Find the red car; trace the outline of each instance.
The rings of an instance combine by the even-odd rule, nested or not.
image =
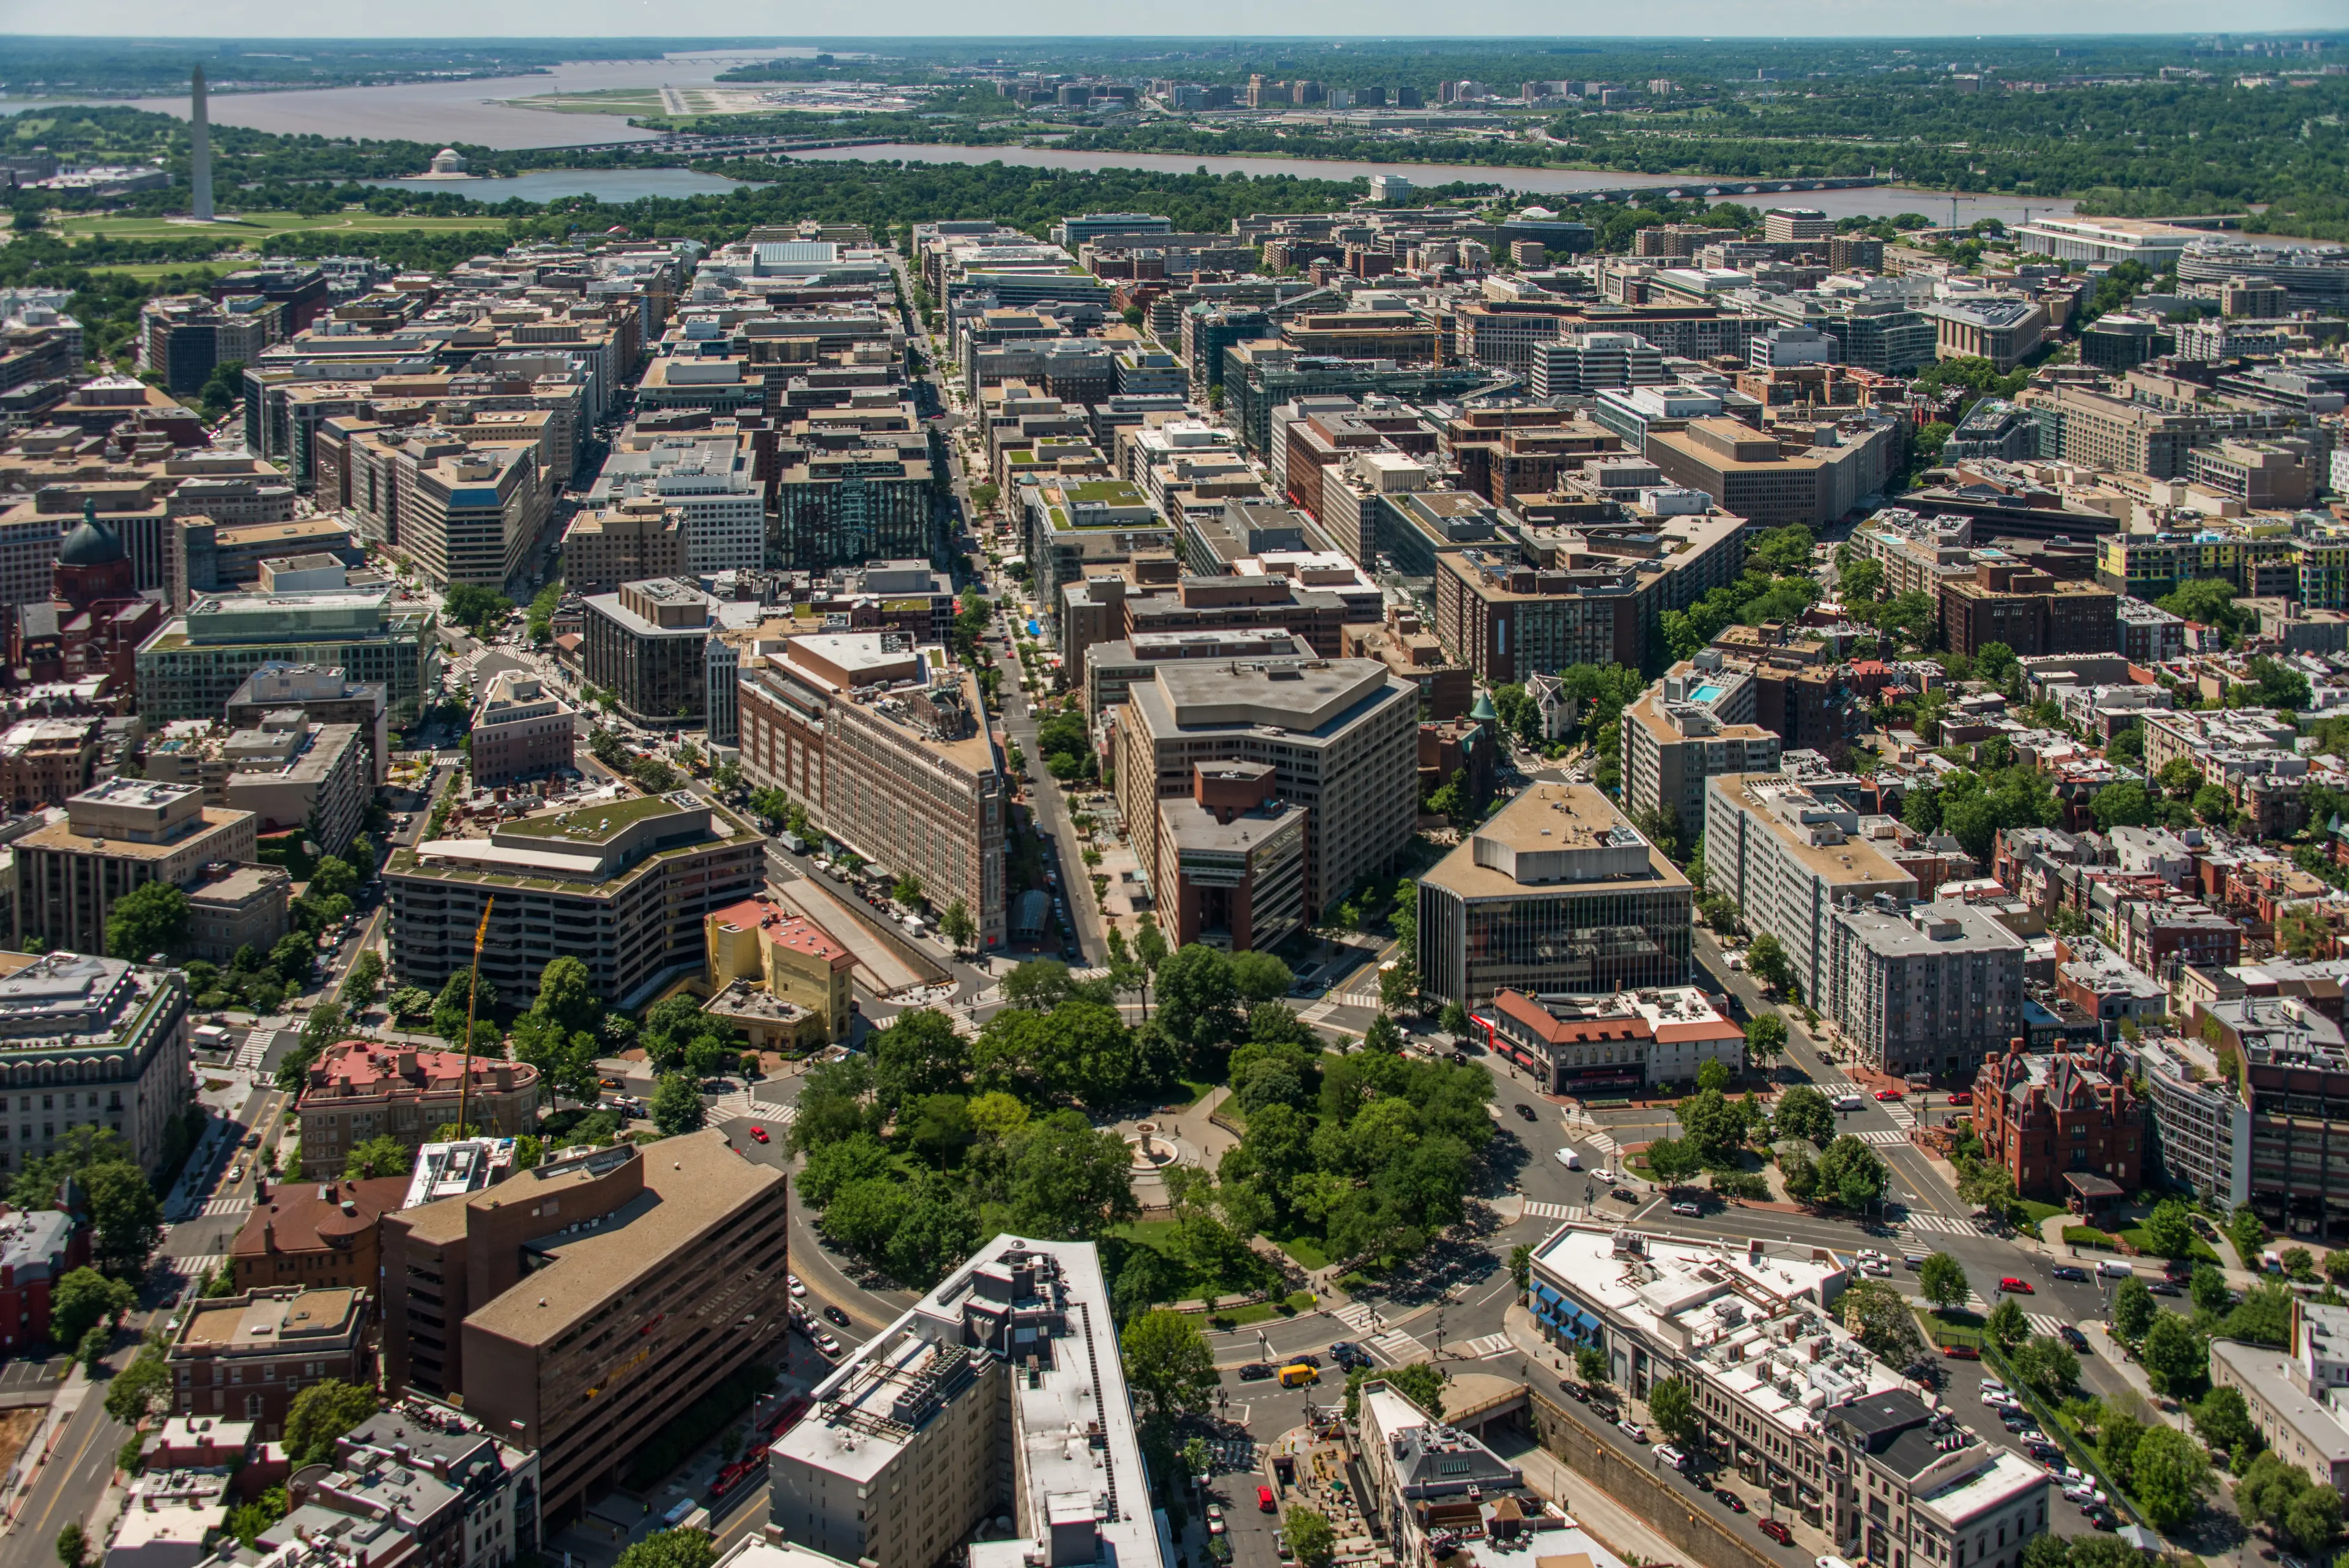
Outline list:
[[[1972,1097],[1969,1090],[1957,1090],[1950,1093],[1947,1096],[1946,1103],[1952,1106],[1971,1106]]]
[[[2035,1293],[2034,1286],[2027,1281],[2013,1277],[2004,1277],[2000,1281],[1998,1288],[2002,1293],[2030,1294]]]
[[[763,1127],[754,1125],[749,1129],[750,1137],[756,1141],[761,1144],[767,1144],[770,1140],[770,1136]]]
[[[1269,1487],[1259,1487],[1257,1491],[1257,1504],[1260,1511],[1270,1513],[1277,1511],[1273,1492]]]
[[[1980,1361],[1980,1351],[1973,1346],[1961,1345],[1950,1345],[1942,1347],[1941,1352],[1944,1357],[1950,1359]]]
[[[1758,1531],[1782,1545],[1790,1546],[1794,1543],[1791,1532],[1785,1524],[1775,1519],[1764,1518],[1756,1521]]]
[[[1874,1097],[1880,1102],[1897,1102],[1902,1100],[1904,1096],[1902,1091],[1895,1089],[1885,1089],[1877,1091]]]

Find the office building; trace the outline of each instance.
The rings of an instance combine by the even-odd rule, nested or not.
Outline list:
[[[288,932],[292,875],[283,867],[233,864],[209,867],[201,880],[184,888],[190,900],[189,923],[182,956],[227,967],[240,950],[249,946],[265,954]]]
[[[2022,1033],[2024,943],[1992,915],[1961,901],[1945,900],[1902,909],[1888,895],[1863,905],[1847,897],[1834,911],[1826,926],[1828,946],[1824,991],[1811,994],[1815,1004],[1835,1019],[1863,1061],[1878,1072],[1903,1076],[1917,1072],[1963,1078],[2001,1042]]]
[[[714,433],[689,430],[677,434],[652,434],[636,426],[624,436],[587,493],[594,514],[654,514],[676,520],[687,559],[682,569],[698,575],[759,569],[767,564],[766,496],[753,444],[721,423]],[[615,581],[667,574],[657,568],[630,572]]]
[[[1123,1376],[1107,1286],[1094,1244],[999,1236],[847,1359],[814,1389],[815,1410],[775,1442],[769,1459],[769,1524],[789,1539],[836,1558],[882,1568],[924,1568],[960,1551],[971,1568],[1071,1568],[1099,1563],[1123,1568],[1169,1568],[1173,1547],[1149,1502],[1152,1490]],[[962,1547],[985,1520],[1009,1518],[1009,1532]]]
[[[138,885],[159,880],[183,886],[194,882],[212,862],[254,862],[257,845],[257,819],[251,812],[206,805],[198,786],[113,777],[67,800],[64,819],[50,822],[16,840],[17,946],[35,935],[47,947],[97,954],[106,950],[105,926],[114,903]]]
[[[271,714],[294,713],[316,725],[345,724],[357,726],[367,753],[371,783],[378,786],[388,779],[388,701],[384,685],[348,680],[340,669],[273,661],[259,665],[226,701],[221,717],[231,730],[261,728]]]
[[[396,981],[435,992],[472,962],[475,932],[492,898],[480,973],[505,997],[533,995],[540,971],[556,956],[578,957],[590,971],[592,992],[621,1007],[635,1007],[670,981],[703,967],[703,918],[755,892],[762,877],[763,839],[725,807],[690,797],[642,796],[617,785],[579,802],[496,823],[461,822],[444,836],[395,851],[383,870],[390,915],[389,966]]]
[[[1670,1085],[1692,1084],[1704,1062],[1720,1061],[1733,1076],[1743,1074],[1745,1063],[1744,1029],[1715,1008],[1697,986],[1668,986],[1596,995],[1529,994],[1504,988],[1473,1015],[1490,1049],[1534,1075],[1547,1094],[1585,1096],[1640,1092]]]
[[[2167,1183],[2233,1209],[2251,1200],[2249,1102],[2239,1093],[2231,1076],[2220,1073],[2217,1054],[2200,1040],[2168,1036],[2142,1040],[2139,1054],[2150,1119],[2146,1164]]]
[[[959,902],[975,923],[981,950],[999,948],[1004,940],[1004,849],[1009,788],[974,673],[947,664],[943,649],[920,647],[893,633],[827,633],[785,639],[784,648],[744,667],[737,686],[744,774],[755,787],[781,789],[806,810],[817,829],[881,867],[917,876],[931,906],[941,912]]]
[[[616,594],[623,583],[684,576],[689,566],[682,510],[658,497],[636,496],[601,509],[578,512],[564,535],[562,566],[565,591],[584,595]]]
[[[1803,997],[1816,1002],[1830,995],[1830,920],[1847,894],[1866,904],[1881,891],[1904,901],[1915,898],[1916,881],[1862,835],[1860,815],[1836,794],[1813,789],[1785,774],[1723,774],[1707,780],[1704,843],[1709,889],[1731,899],[1754,931],[1775,935],[1788,954]]]
[[[201,596],[139,648],[135,659],[140,711],[150,725],[179,719],[214,719],[256,671],[272,663],[339,668],[351,681],[383,687],[389,722],[405,725],[418,718],[426,693],[436,693],[441,655],[434,611],[412,602],[395,605],[388,590],[336,590]]]
[[[1267,800],[1306,811],[1303,876],[1307,919],[1344,897],[1362,877],[1389,870],[1414,830],[1418,804],[1415,760],[1418,690],[1373,660],[1314,660],[1261,662],[1171,661],[1129,689],[1126,702],[1113,711],[1115,788],[1123,819],[1132,824],[1156,823],[1160,800],[1194,794],[1195,765],[1264,763],[1273,769]],[[1164,858],[1168,842],[1160,832],[1135,833],[1143,875],[1162,900],[1176,887],[1177,865]]]
[[[823,571],[879,557],[930,559],[937,553],[939,531],[934,522],[936,496],[934,463],[926,456],[908,456],[905,446],[871,444],[827,451],[812,445],[784,455],[774,480],[780,564],[795,570]]]
[[[1836,233],[1836,221],[1818,210],[1789,207],[1775,207],[1764,210],[1763,240],[1773,244],[1796,243],[1825,242]]]
[[[1921,306],[1919,314],[1937,327],[1937,358],[1943,360],[1978,358],[1990,359],[2001,375],[2009,373],[2038,349],[2042,343],[2057,330],[2058,324],[2050,320],[2047,306],[2041,301],[2009,296],[1986,296],[1942,299]]]
[[[539,676],[508,670],[492,677],[471,718],[470,764],[474,785],[486,788],[574,770],[578,731],[576,711],[554,697]]]
[[[1477,826],[1420,879],[1418,909],[1419,971],[1424,996],[1476,1008],[1505,989],[1532,995],[1558,992],[1589,994],[1685,985],[1689,978],[1693,891],[1685,876],[1626,821],[1604,794],[1590,786],[1537,784]]]
[[[628,1145],[561,1153],[492,1187],[384,1217],[384,1386],[441,1397],[520,1450],[538,1453],[542,1512],[559,1516],[611,1480],[647,1439],[722,1382],[777,1349],[784,1333],[787,1187],[784,1172],[738,1156],[715,1128],[639,1147]]]
[[[1832,427],[1819,426],[1809,448],[1790,455],[1780,439],[1726,417],[1691,418],[1681,431],[1651,430],[1645,435],[1644,452],[1670,483],[1708,493],[1723,510],[1767,528],[1792,523],[1824,524],[1841,516],[1864,495],[1879,490],[1889,476],[1900,437],[1897,421],[1869,418]]]
[[[1668,379],[1660,352],[1645,339],[1632,333],[1593,331],[1533,346],[1529,362],[1529,387],[1537,399],[1584,395],[1603,389],[1666,384]]]
[[[716,602],[689,579],[665,578],[624,583],[615,594],[590,596],[586,600],[581,670],[585,682],[612,692],[619,711],[635,723],[657,728],[678,727],[698,721],[707,710],[706,654]]]
[[[1684,836],[1692,836],[1703,820],[1705,780],[1718,774],[1775,773],[1784,748],[1781,736],[1754,722],[1726,722],[1715,705],[1733,682],[1744,678],[1720,672],[1674,671],[1623,711],[1620,731],[1624,799],[1634,817],[1643,819],[1646,813],[1670,813]]]
[[[1304,864],[1309,812],[1276,797],[1276,769],[1265,762],[1224,761],[1193,763],[1190,794],[1156,801],[1154,865],[1173,881],[1157,894],[1161,926],[1174,944],[1201,943],[1228,951],[1271,948],[1305,925],[1306,918]]]
[[[172,609],[183,612],[194,597],[207,594],[247,590],[258,583],[264,561],[277,561],[323,553],[332,556],[347,569],[365,566],[364,553],[340,517],[315,515],[294,520],[260,520],[239,524],[212,513],[172,515],[166,532],[166,592]]]
[[[849,1038],[854,1022],[852,981],[855,961],[850,950],[804,915],[783,908],[763,893],[705,918],[707,979],[713,998],[707,1010],[722,1017],[750,1019],[758,1025],[737,1023],[760,1049],[761,1033],[786,1039],[794,1046]]]
[[[440,1127],[459,1123],[460,1103],[466,1127],[488,1128],[499,1136],[514,1137],[533,1129],[540,1094],[539,1073],[527,1064],[450,1051],[433,1051],[347,1040],[327,1047],[309,1066],[295,1108],[301,1134],[299,1177],[324,1181],[340,1173],[352,1148],[375,1138],[390,1137],[412,1152],[432,1140]]]
[[[148,747],[148,777],[158,783],[198,785],[207,805],[253,814],[258,836],[301,829],[325,853],[339,855],[359,830],[373,793],[370,761],[357,725],[309,723],[296,710],[266,712],[258,727],[236,731],[198,730],[187,721],[170,724]]]
[[[101,1127],[121,1137],[135,1162],[154,1175],[177,1153],[177,1132],[192,1093],[186,980],[179,971],[61,950],[26,961],[12,957],[15,967],[0,976],[0,1057],[16,1085],[40,1088],[0,1103],[0,1168],[15,1168],[52,1153],[76,1126]]]
[[[2078,1212],[2090,1212],[2115,1199],[2125,1201],[2142,1189],[2145,1109],[2131,1084],[2127,1064],[2114,1047],[2094,1046],[2081,1053],[2027,1054],[2018,1040],[2002,1051],[1992,1044],[1975,1081],[1975,1126],[1988,1158],[2007,1170],[2019,1195],[2044,1201],[2075,1201]]]
[[[411,483],[400,493],[398,549],[416,563],[428,581],[440,588],[467,584],[500,589],[518,576],[548,518],[551,500],[548,484],[531,445],[481,445],[417,464]]]

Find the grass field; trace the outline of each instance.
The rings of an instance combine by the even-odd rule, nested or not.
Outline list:
[[[68,217],[58,220],[56,232],[68,241],[101,236],[129,241],[181,240],[209,237],[217,239],[224,250],[275,234],[305,231],[388,232],[451,232],[502,229],[502,220],[480,217],[448,217],[375,214],[355,210],[314,217],[290,212],[269,212],[226,219],[210,225],[197,225],[160,217]]]

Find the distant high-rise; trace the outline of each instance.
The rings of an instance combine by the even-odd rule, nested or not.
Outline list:
[[[203,69],[200,64],[193,68],[191,87],[191,216],[199,222],[211,222],[214,216],[212,189],[206,86]]]

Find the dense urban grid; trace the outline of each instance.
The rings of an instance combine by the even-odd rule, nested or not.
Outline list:
[[[2327,1563],[2349,1541],[2349,261],[2337,37],[1932,45],[835,45],[586,104],[662,137],[523,151],[279,135],[211,121],[225,92],[466,79],[626,54],[523,45],[151,51],[112,91],[188,90],[185,114],[57,102],[0,121],[0,1568],[1463,1568],[1528,1550],[1544,1568],[2150,1568],[2156,1559]],[[1364,179],[817,158],[844,141],[1371,159]],[[483,202],[502,176],[689,167],[738,181],[726,194]],[[107,51],[44,39],[0,86],[87,91]],[[1912,211],[1961,190],[2047,202],[2010,221]],[[1511,172],[1552,166],[1648,180],[1543,197]]]

